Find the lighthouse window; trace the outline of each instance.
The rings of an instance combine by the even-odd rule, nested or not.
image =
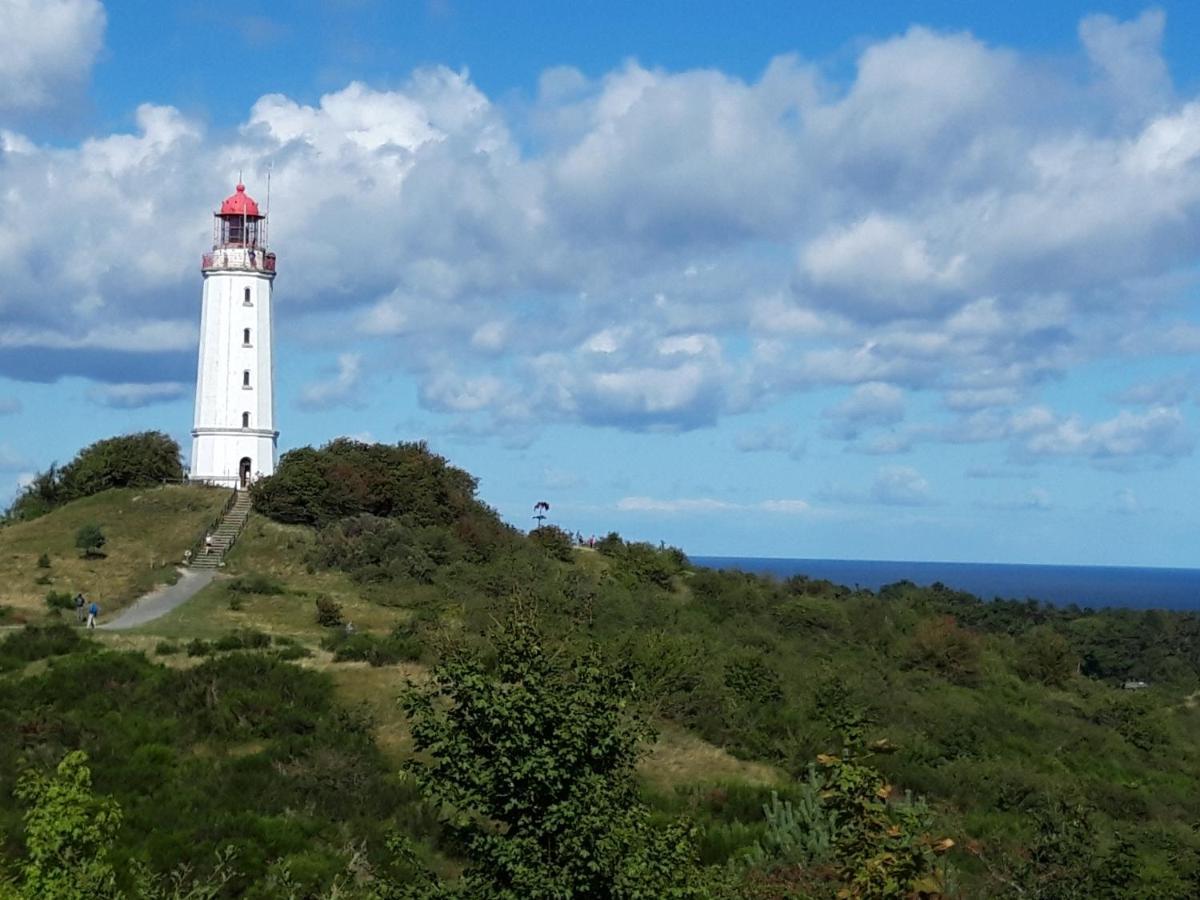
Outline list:
[[[252,329],[246,328],[243,331],[243,346],[250,346],[251,342],[250,338],[251,330]]]
[[[244,290],[244,305],[248,306],[252,305],[251,294],[251,288],[247,286]]]
[[[250,428],[250,412],[242,412],[242,428]]]
[[[243,388],[250,388],[250,370],[244,370],[243,375]]]

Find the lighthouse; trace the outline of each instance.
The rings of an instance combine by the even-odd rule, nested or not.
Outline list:
[[[202,258],[203,290],[191,466],[191,479],[238,488],[246,488],[256,475],[272,475],[275,466],[278,434],[274,416],[272,330],[272,287],[276,272],[275,254],[267,250],[267,219],[240,182],[214,215],[213,246]]]

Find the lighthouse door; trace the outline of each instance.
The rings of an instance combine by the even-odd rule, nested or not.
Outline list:
[[[239,466],[239,478],[240,486],[244,488],[248,486],[250,481],[251,467],[251,460],[248,456],[241,459]]]

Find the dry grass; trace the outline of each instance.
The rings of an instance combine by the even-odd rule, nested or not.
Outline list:
[[[767,765],[739,760],[723,750],[675,726],[659,725],[659,738],[639,765],[639,774],[655,787],[668,788],[681,784],[699,784],[713,782],[741,781],[753,784],[770,785],[779,783],[784,777],[782,773]]]
[[[44,599],[48,591],[82,593],[99,603],[107,615],[156,586],[174,580],[176,564],[209,522],[215,518],[228,498],[227,491],[204,487],[167,486],[148,489],[115,489],[73,502],[36,520],[0,527],[0,605],[10,606],[22,620],[38,620],[46,614]],[[76,531],[89,522],[99,525],[107,538],[105,558],[83,559],[74,545]],[[37,561],[42,552],[50,556],[51,568],[38,568]]]

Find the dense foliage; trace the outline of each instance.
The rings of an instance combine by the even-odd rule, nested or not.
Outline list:
[[[71,628],[30,630],[0,641],[0,795],[9,796],[23,767],[47,773],[72,750],[89,752],[96,792],[119,803],[124,820],[109,856],[121,890],[134,883],[135,857],[161,872],[235,844],[239,874],[223,888],[227,896],[365,895],[537,896],[635,896],[703,882],[708,896],[781,900],[794,897],[1183,898],[1200,894],[1200,615],[1054,607],[1032,601],[984,600],[943,587],[900,582],[873,593],[797,576],[786,580],[694,568],[681,551],[607,536],[592,550],[573,548],[552,525],[522,536],[474,498],[475,481],[420,445],[380,446],[338,441],[321,450],[298,450],[255,489],[259,510],[315,530],[296,545],[315,579],[332,576],[380,607],[371,629],[355,633],[335,600],[264,576],[245,576],[226,591],[233,598],[264,598],[311,624],[321,616],[325,666],[360,660],[359,672],[381,680],[398,661],[429,663],[433,679],[407,696],[419,758],[415,779],[398,780],[380,758],[369,719],[335,705],[329,678],[284,660],[310,651],[247,629],[216,639],[162,647],[191,670],[165,669],[133,654],[98,653]],[[634,761],[648,721],[666,734],[704,739],[693,760],[674,758],[671,783],[634,778]],[[22,813],[5,805],[0,812],[7,853],[19,857]],[[493,631],[515,611],[539,626]],[[715,781],[708,764],[716,759],[725,772],[754,774]]]
[[[256,482],[252,490],[256,510],[283,522],[323,525],[348,516],[367,514],[379,517],[399,517],[414,526],[448,525],[484,512],[484,507],[475,499],[476,479],[428,449],[423,442],[392,445],[363,443],[343,437],[319,449],[303,448],[284,454],[274,475]]]
[[[0,642],[0,661],[54,654],[53,665],[37,674],[0,680],[0,796],[11,796],[23,769],[46,772],[74,751],[87,752],[96,793],[112,796],[122,809],[122,822],[105,857],[117,875],[116,887],[136,897],[137,862],[163,874],[185,863],[210,867],[229,848],[236,855],[238,874],[224,886],[222,897],[287,897],[278,887],[284,880],[296,886],[296,896],[322,895],[354,858],[388,873],[392,858],[385,847],[390,828],[405,832],[419,825],[427,841],[438,833],[418,796],[397,778],[375,748],[369,716],[336,705],[328,678],[257,651],[221,652],[188,670],[164,668],[137,654],[99,651],[68,627],[14,633]],[[16,859],[22,842],[27,865],[37,862],[24,815],[6,804],[0,811],[3,856]],[[261,645],[239,636],[212,649]],[[77,767],[58,774],[81,784]],[[22,784],[45,785],[39,776],[27,776]],[[32,786],[22,796],[37,804]]]
[[[551,900],[564,897],[611,898],[703,898],[690,833],[682,826],[653,828],[649,811],[638,798],[633,772],[639,745],[650,733],[630,707],[633,686],[629,672],[606,666],[594,648],[568,659],[554,653],[528,619],[514,618],[493,631],[494,662],[471,650],[455,649],[435,668],[430,686],[411,688],[405,698],[417,750],[429,755],[430,762],[414,761],[409,767],[428,796],[452,814],[449,826],[463,843],[469,862],[462,879],[451,887],[437,886],[431,894],[486,900]]]
[[[65,503],[117,487],[140,487],[181,480],[183,476],[179,445],[163,432],[149,431],[100,440],[83,449],[65,466],[51,465],[48,470],[38,473],[14,501],[7,513],[9,520],[25,520],[35,518]]]

